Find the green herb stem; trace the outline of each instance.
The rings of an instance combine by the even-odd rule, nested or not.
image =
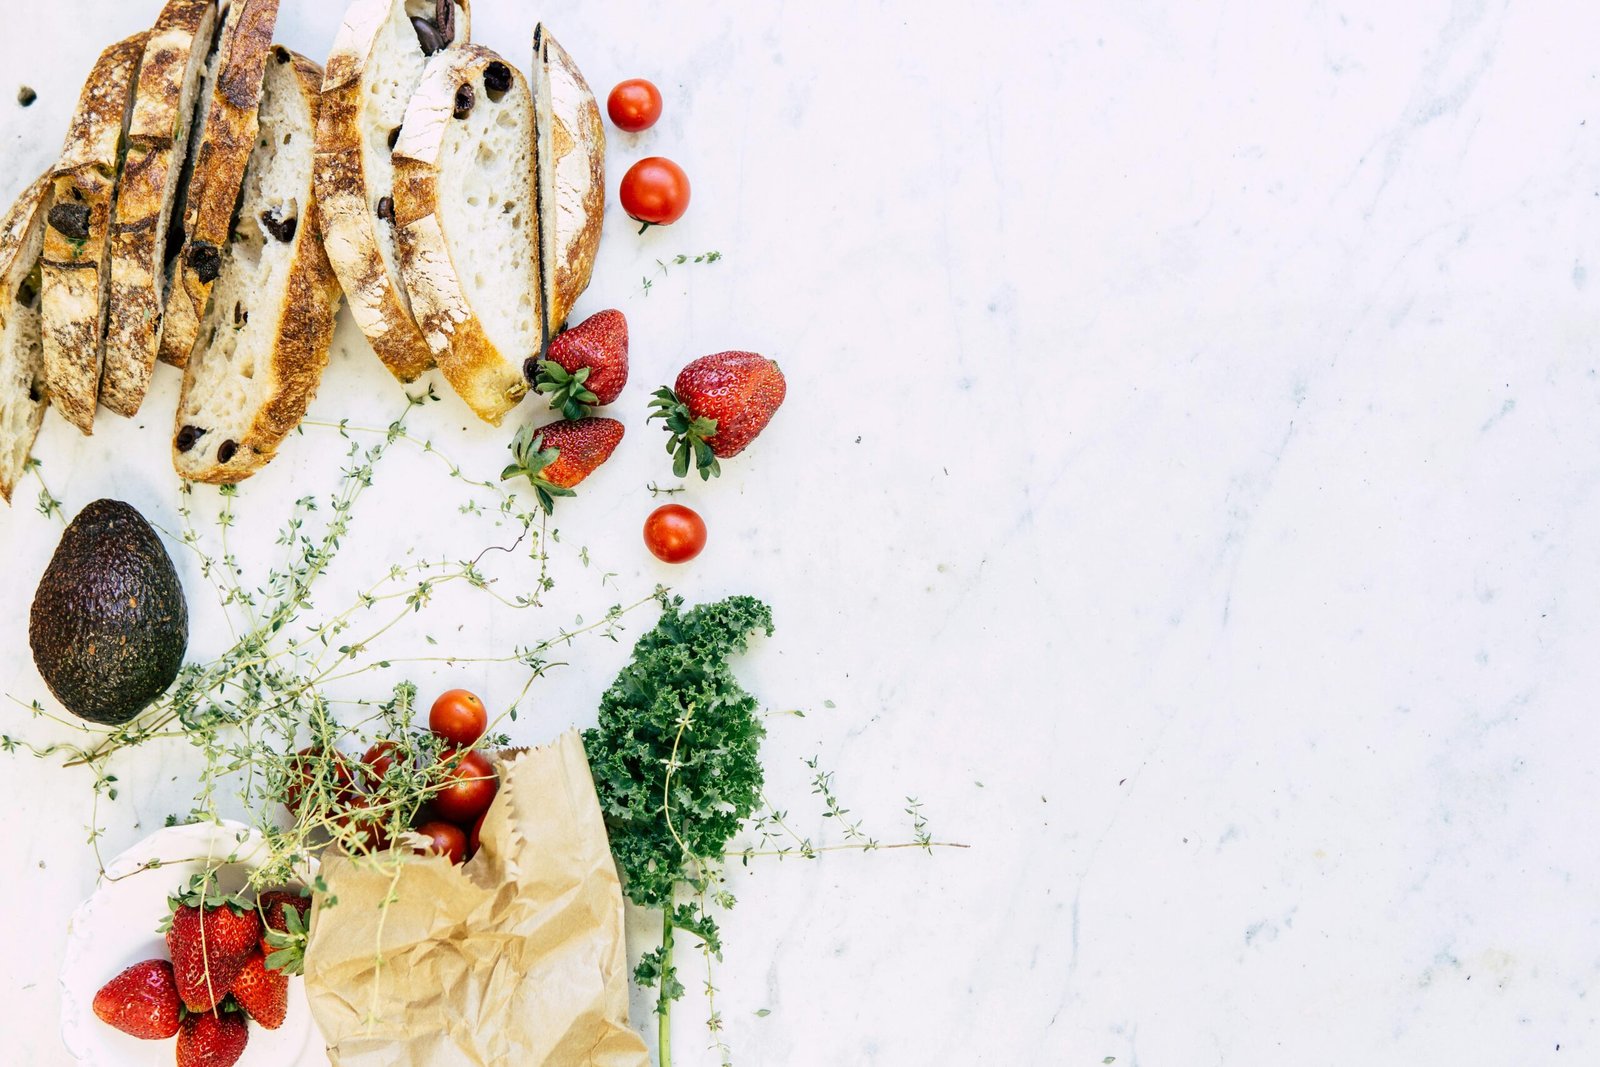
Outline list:
[[[671,1001],[665,994],[665,985],[663,981],[663,992],[658,1004],[658,1067],[671,1067]],[[661,960],[663,976],[671,973],[674,942],[674,926],[671,908],[663,910],[663,930]]]

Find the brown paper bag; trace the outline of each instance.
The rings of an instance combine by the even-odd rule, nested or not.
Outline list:
[[[462,868],[438,856],[351,858],[327,857],[320,868],[334,906],[318,897],[305,958],[305,988],[333,1065],[351,1067],[646,1067],[647,1049],[628,1023],[628,982],[621,891],[583,747],[577,732],[568,732],[550,746],[501,758],[501,789],[480,831],[480,851]]]

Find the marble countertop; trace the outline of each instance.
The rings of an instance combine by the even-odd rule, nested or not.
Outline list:
[[[542,637],[666,581],[692,601],[747,591],[773,604],[779,629],[737,668],[774,716],[766,749],[773,796],[818,843],[840,840],[809,790],[814,755],[868,831],[889,842],[909,835],[903,797],[918,796],[937,836],[968,851],[845,853],[736,871],[717,1001],[736,1063],[772,1065],[1527,1065],[1600,1063],[1597,855],[1585,830],[1597,794],[1596,641],[1600,634],[1600,378],[1590,272],[1600,259],[1600,8],[1456,2],[1007,4],[1005,13],[909,4],[692,5],[601,1],[540,9],[600,93],[623,76],[651,76],[667,97],[659,128],[611,138],[610,187],[635,157],[668,154],[691,174],[695,201],[682,223],[638,237],[613,206],[594,283],[577,312],[622,307],[632,324],[634,381],[617,410],[630,435],[615,460],[558,511],[557,586],[544,609],[516,614],[469,599],[442,604],[413,632],[481,650]],[[178,744],[124,757],[119,800],[93,809],[87,777],[22,755],[3,757],[12,827],[0,866],[0,1033],[14,1063],[61,1066],[56,978],[69,914],[95,883],[90,823],[109,857],[190,804],[198,757]],[[658,566],[639,544],[651,483],[674,485],[645,401],[688,357],[749,347],[779,358],[791,384],[786,407],[754,448],[681,496],[708,518],[712,546],[688,568]],[[0,38],[0,195],[11,196],[51,161],[82,78],[100,47],[154,17],[157,0],[61,0],[29,6],[30,31]],[[165,452],[178,375],[164,367],[138,419],[103,415],[91,440],[51,418],[35,452],[69,513],[101,495],[121,496],[173,531],[180,497]],[[385,457],[335,581],[353,586],[407,551],[445,556],[483,545],[442,466],[403,448]],[[314,424],[239,493],[230,549],[259,574],[292,499],[334,487],[343,441]],[[26,607],[60,527],[31,509],[32,483],[0,522],[0,690],[27,700],[44,693],[26,651]],[[529,744],[587,722],[629,644],[578,643],[513,728]],[[405,401],[345,318],[311,420],[384,425]],[[420,412],[415,427],[469,471],[496,474],[508,440],[449,398]],[[283,0],[282,42],[325,56],[342,4]],[[534,18],[524,3],[477,0],[476,38],[520,57]],[[463,684],[508,701],[522,682],[514,667],[434,666],[410,672],[425,691]],[[677,1017],[676,1063],[713,1064],[698,977]],[[193,556],[173,548],[198,613],[192,653],[216,652],[223,630]],[[7,702],[0,731],[64,737]],[[656,261],[715,250],[719,263],[662,267]],[[652,922],[638,914],[633,951],[651,947]],[[36,88],[39,102],[18,108],[10,81]]]

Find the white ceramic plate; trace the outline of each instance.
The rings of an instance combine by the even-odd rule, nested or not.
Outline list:
[[[65,1045],[80,1063],[100,1067],[169,1067],[174,1061],[174,1040],[146,1041],[130,1037],[101,1022],[93,1013],[91,1001],[101,986],[128,965],[150,958],[167,958],[166,945],[157,927],[167,913],[167,898],[213,860],[235,857],[236,862],[223,868],[218,881],[224,892],[239,888],[263,844],[258,834],[239,823],[168,827],[149,836],[110,863],[97,891],[73,913],[60,980],[62,993],[61,1031]],[[250,1023],[248,1045],[239,1067],[329,1067],[321,1036],[310,1015],[301,978],[291,978],[286,1022],[275,1032]],[[139,870],[154,859],[163,862],[156,870]]]

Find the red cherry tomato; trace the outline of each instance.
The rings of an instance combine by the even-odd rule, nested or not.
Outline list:
[[[328,751],[315,746],[308,746],[298,751],[290,762],[292,769],[285,790],[284,804],[292,815],[298,815],[302,801],[308,793],[330,803],[338,803],[348,799],[355,791],[355,784],[348,760],[339,750]]]
[[[345,811],[336,817],[335,822],[342,827],[349,827],[353,832],[355,845],[360,849],[368,851],[381,851],[388,848],[390,844],[386,822],[387,812],[364,813],[374,805],[374,798],[366,794],[360,794],[349,798]]]
[[[482,826],[486,818],[487,811],[482,816],[481,814],[472,826],[469,837],[469,845],[470,853],[475,854],[479,849]]]
[[[620,201],[627,214],[647,228],[651,225],[666,225],[677,221],[685,214],[690,201],[690,185],[686,174],[677,164],[663,157],[647,157],[634,164],[623,177],[620,188]]]
[[[433,809],[442,818],[460,826],[469,826],[490,807],[498,790],[498,780],[492,764],[482,753],[474,751],[460,755],[459,763],[445,772],[444,785],[433,799]],[[440,762],[449,762],[457,758],[457,753],[443,753]]]
[[[607,110],[612,123],[625,132],[640,132],[653,126],[660,118],[662,111],[662,97],[656,86],[648,80],[635,78],[623,81],[613,88],[607,99]]]
[[[442,694],[432,705],[429,716],[429,726],[432,733],[455,746],[466,747],[475,743],[487,729],[488,717],[483,703],[475,694],[463,689],[453,689]]]
[[[373,744],[366,752],[361,759],[369,788],[378,786],[399,759],[399,745],[393,741],[384,741]]]
[[[452,864],[459,864],[464,861],[467,847],[467,837],[460,828],[448,822],[435,821],[422,824],[416,828],[416,832],[430,839],[430,843],[427,847],[418,849],[419,852],[446,855]]]
[[[705,546],[707,537],[707,528],[700,515],[684,505],[667,504],[658,508],[647,518],[644,528],[645,543],[652,554],[664,562],[675,564],[684,563],[698,556]]]

